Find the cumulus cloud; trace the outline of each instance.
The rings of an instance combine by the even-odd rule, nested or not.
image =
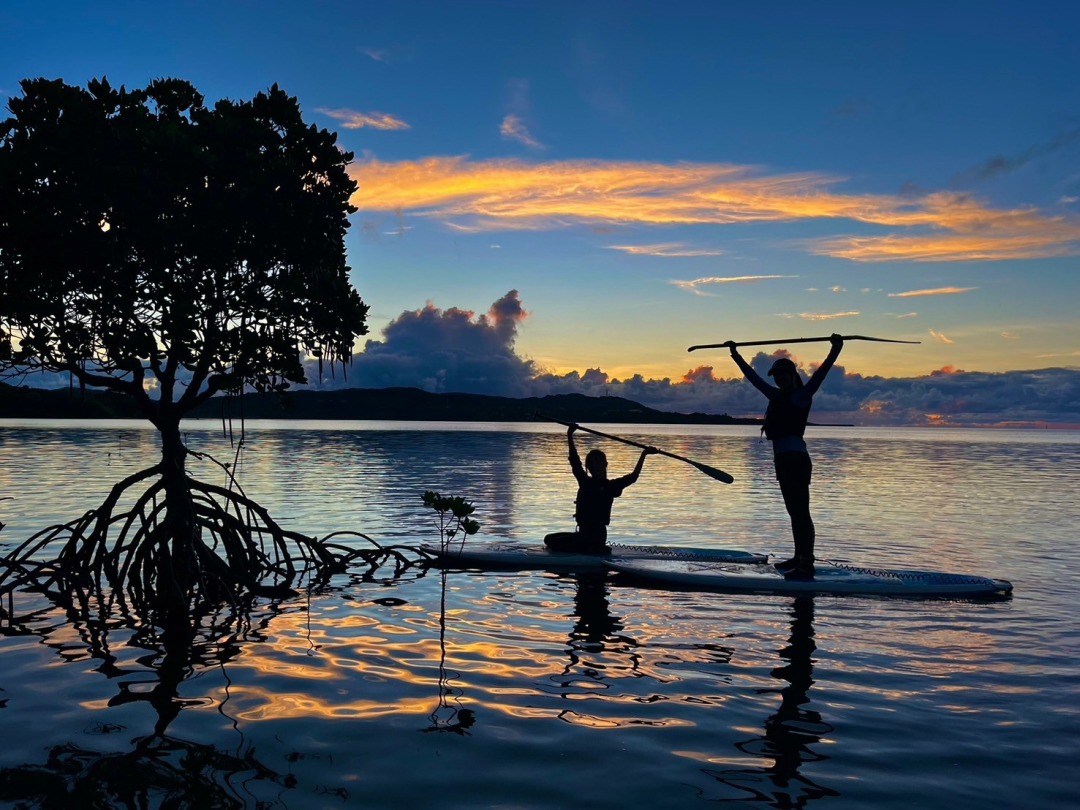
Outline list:
[[[339,109],[317,108],[318,112],[339,121],[345,129],[361,129],[366,127],[381,130],[403,130],[410,129],[409,125],[401,119],[385,113],[377,112],[364,113],[346,109]]]
[[[382,340],[368,340],[362,353],[354,355],[347,382],[341,374],[332,377],[326,369],[321,381],[311,363],[306,366],[314,387],[417,387],[430,392],[463,392],[515,397],[528,395],[530,382],[537,372],[532,361],[519,358],[514,348],[518,327],[527,317],[517,290],[511,290],[491,305],[487,313],[478,315],[474,312],[453,307],[443,310],[430,303],[420,310],[403,312],[383,330]]]
[[[324,366],[321,379],[316,361],[305,362],[310,388],[384,387],[414,387],[433,392],[454,392],[523,397],[568,393],[620,396],[659,410],[671,412],[761,416],[764,400],[729,360],[719,369],[709,364],[690,368],[678,378],[646,379],[640,373],[619,380],[597,367],[558,375],[544,371],[515,352],[517,332],[528,316],[516,290],[510,290],[482,314],[453,307],[441,309],[430,303],[420,310],[403,312],[383,330],[382,340],[368,340],[364,352],[355,355],[345,374]],[[1048,422],[1080,424],[1080,368],[1056,368],[998,373],[966,372],[951,366],[914,378],[888,378],[850,373],[839,363],[833,368],[815,398],[813,421],[820,423],[850,423],[864,425],[1016,424]],[[782,348],[770,353],[760,351],[747,361],[763,376],[778,357],[791,358],[805,377],[812,373],[827,350],[817,345],[799,357]],[[30,375],[16,383],[42,387],[67,387],[72,383],[67,375]],[[952,341],[931,329],[936,338]],[[1076,358],[1077,351],[1058,356]]]
[[[369,341],[365,353],[356,355],[347,385],[365,387],[412,386],[431,391],[454,391],[524,397],[571,393],[618,396],[668,412],[761,416],[765,401],[726,358],[722,366],[697,365],[676,378],[648,379],[639,374],[617,379],[598,367],[554,375],[517,356],[513,344],[527,315],[517,291],[511,290],[482,315],[454,308],[441,310],[430,304],[416,312],[405,312],[384,330],[382,341]],[[951,365],[915,378],[886,378],[848,373],[842,365],[835,365],[815,399],[814,420],[820,423],[850,423],[868,425],[992,424],[1048,421],[1080,422],[1080,370],[1063,368],[993,374],[960,371]],[[747,360],[763,377],[776,358],[788,357],[807,378],[824,357],[825,347],[815,346],[797,356],[783,348],[767,353],[761,350]],[[328,383],[338,387],[345,384],[339,379]],[[309,363],[309,379],[316,379]]]

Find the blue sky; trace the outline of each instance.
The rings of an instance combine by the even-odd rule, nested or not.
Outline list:
[[[100,75],[135,88],[164,75],[188,79],[209,98],[248,98],[276,82],[299,99],[307,120],[338,132],[360,186],[347,246],[357,288],[371,307],[369,357],[352,376],[358,384],[405,383],[455,389],[454,368],[483,365],[485,350],[498,362],[487,373],[571,383],[599,370],[607,381],[717,380],[737,375],[725,351],[687,354],[689,344],[846,333],[920,340],[918,347],[851,342],[840,359],[848,374],[911,380],[964,372],[997,373],[1080,366],[1080,273],[1080,6],[1064,2],[845,3],[607,2],[277,2],[47,3],[8,0],[0,5],[0,102],[17,93],[20,78],[43,76],[80,84]],[[790,349],[807,368],[828,350],[814,344]],[[451,356],[448,369],[431,369],[432,346]]]

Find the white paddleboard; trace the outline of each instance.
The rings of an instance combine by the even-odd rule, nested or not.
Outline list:
[[[985,595],[1010,593],[1014,587],[1008,581],[977,576],[912,570],[891,570],[863,568],[819,559],[815,564],[815,576],[809,580],[787,579],[770,564],[747,564],[671,559],[627,559],[620,555],[606,560],[609,569],[641,580],[706,590],[756,592],[911,595],[924,596]]]
[[[648,560],[668,560],[753,563],[766,561],[766,555],[735,550],[650,545],[608,544],[612,550],[609,555],[600,555],[552,551],[542,545],[510,541],[488,541],[468,539],[463,543],[451,542],[445,549],[437,544],[421,544],[421,550],[435,559],[439,564],[469,567],[484,567],[590,570],[606,570],[608,561],[614,557],[627,561]]]

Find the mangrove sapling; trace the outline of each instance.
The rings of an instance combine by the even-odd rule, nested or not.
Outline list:
[[[439,535],[441,548],[445,552],[452,540],[460,534],[460,548],[468,536],[476,533],[481,525],[470,517],[475,511],[475,506],[460,496],[445,496],[433,491],[426,491],[422,497],[423,505],[434,510],[437,516],[435,522]]]
[[[444,566],[440,573],[440,596],[439,637],[440,657],[438,666],[439,680],[437,704],[429,716],[431,723],[424,731],[450,731],[464,735],[476,719],[472,710],[462,708],[450,684],[452,677],[446,667],[446,600],[447,570]],[[453,540],[460,534],[460,550],[466,538],[479,530],[480,524],[469,516],[475,513],[475,506],[460,496],[445,496],[433,491],[426,491],[422,497],[423,504],[436,512],[435,524],[439,534],[441,550],[445,553]],[[455,706],[450,705],[450,698],[454,698]]]

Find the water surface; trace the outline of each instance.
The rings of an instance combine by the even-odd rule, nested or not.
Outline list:
[[[1080,643],[1074,605],[1080,577],[1075,492],[1080,476],[1080,434],[1070,432],[820,428],[810,431],[820,555],[862,564],[984,574],[1014,581],[1013,598],[989,601],[711,594],[636,587],[615,578],[542,572],[441,572],[435,569],[352,571],[326,589],[256,606],[243,627],[211,632],[179,662],[118,626],[104,633],[73,622],[32,595],[19,595],[0,642],[0,730],[18,743],[0,748],[6,778],[46,777],[74,791],[81,775],[119,773],[160,804],[168,795],[199,795],[204,806],[520,808],[656,806],[951,808],[1075,806]],[[320,536],[344,529],[405,545],[435,539],[431,516],[419,506],[423,490],[463,495],[476,504],[481,536],[537,541],[547,531],[572,528],[573,483],[559,426],[389,423],[250,423],[230,440],[213,421],[186,424],[189,445],[237,467],[243,488],[292,529]],[[650,457],[641,480],[614,505],[613,540],[730,547],[785,555],[791,544],[767,449],[751,427],[595,426],[724,469],[737,479],[728,487],[675,460]],[[0,517],[8,545],[52,523],[71,519],[102,500],[112,483],[156,460],[156,434],[136,423],[66,423],[0,422]],[[613,475],[631,469],[638,452],[632,448],[582,435],[579,445],[607,450]],[[219,466],[193,460],[193,473],[223,482]]]

